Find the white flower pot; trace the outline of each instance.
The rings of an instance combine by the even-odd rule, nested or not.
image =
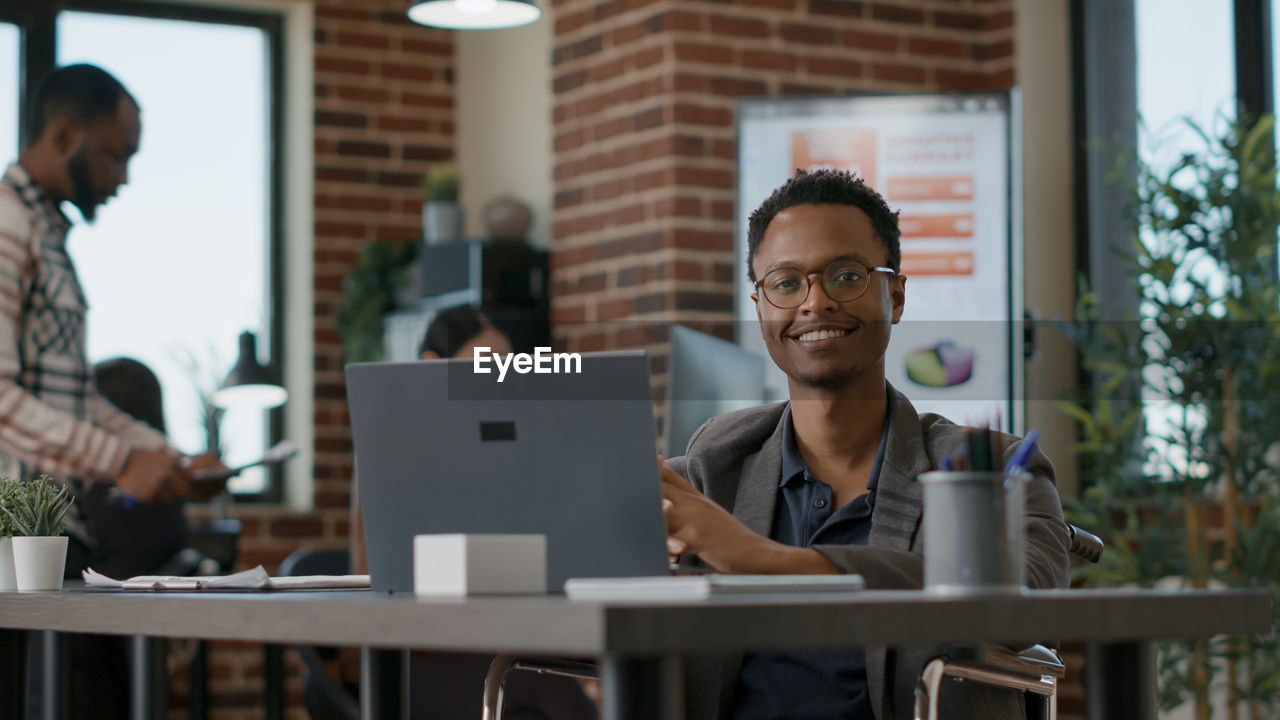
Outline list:
[[[463,227],[463,213],[462,208],[458,203],[432,201],[424,204],[422,209],[424,238],[425,244],[432,245],[458,241],[462,239]]]
[[[11,592],[17,590],[16,580],[14,566],[14,562],[11,538],[0,539],[0,592]]]
[[[17,589],[21,592],[61,590],[68,546],[68,538],[64,536],[58,537],[13,537],[13,554]]]

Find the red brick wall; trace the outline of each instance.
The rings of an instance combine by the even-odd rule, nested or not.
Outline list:
[[[417,183],[428,163],[453,157],[453,41],[451,32],[425,28],[407,21],[405,0],[322,0],[316,6],[315,57],[315,433],[316,523],[278,519],[271,522],[266,535],[296,546],[298,539],[344,536],[352,460],[340,341],[333,321],[342,295],[342,281],[362,247],[377,239],[413,240],[420,237],[422,193]]]
[[[1004,88],[1013,84],[1013,0],[898,0],[892,3],[845,0],[556,0],[554,65],[555,199],[552,266],[553,320],[559,344],[574,350],[645,346],[654,356],[656,394],[662,394],[666,332],[671,322],[699,325],[730,337],[733,331],[734,245],[735,211],[735,98],[740,96]]]
[[[454,141],[453,34],[412,24],[406,17],[407,0],[319,0],[315,3],[314,114],[315,151],[314,300],[315,330],[314,339],[315,511],[301,516],[280,507],[238,505],[232,513],[244,522],[239,564],[244,568],[262,564],[272,571],[285,556],[301,546],[346,547],[350,480],[353,461],[343,378],[341,344],[334,323],[344,278],[362,247],[377,239],[415,240],[421,233],[420,209],[423,198],[417,182],[429,162],[452,157]],[[260,644],[218,642],[211,653],[209,687],[214,719],[262,718],[262,653]],[[300,702],[300,663],[288,652],[289,718],[306,718]],[[179,670],[174,679],[174,717],[186,717],[186,672]]]

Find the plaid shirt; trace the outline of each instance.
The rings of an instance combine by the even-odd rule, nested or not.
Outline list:
[[[86,301],[65,245],[71,223],[55,204],[48,199],[20,165],[11,164],[0,181],[0,475],[29,480],[46,472],[79,493],[91,482],[109,482],[119,475],[133,446],[157,451],[169,448],[164,436],[111,405],[95,388],[85,342]],[[92,546],[92,538],[76,503],[68,518],[68,533]]]

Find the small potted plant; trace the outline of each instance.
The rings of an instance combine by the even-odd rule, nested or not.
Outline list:
[[[7,510],[15,506],[15,499],[22,490],[18,481],[5,477],[0,477],[0,592],[9,592],[17,589],[12,548],[12,539],[17,531],[16,525],[9,516]]]
[[[424,240],[428,245],[459,240],[462,236],[463,226],[463,213],[459,201],[460,182],[457,165],[451,162],[435,164],[423,175],[422,186],[428,196],[422,211]]]
[[[16,533],[12,540],[15,576],[18,592],[61,590],[69,538],[64,536],[65,517],[73,501],[69,488],[56,483],[46,474],[33,481],[17,484],[18,490],[14,495],[12,506],[5,504],[3,512],[13,524]]]

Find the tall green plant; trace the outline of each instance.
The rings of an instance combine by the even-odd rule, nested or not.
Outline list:
[[[2,509],[14,526],[16,536],[27,537],[53,537],[62,535],[65,530],[65,518],[74,500],[68,488],[55,482],[46,474],[30,482],[17,483],[12,505],[5,504]]]
[[[1141,298],[1140,316],[1121,323],[1099,323],[1097,300],[1085,288],[1071,333],[1080,347],[1084,366],[1095,377],[1095,394],[1088,402],[1059,404],[1077,421],[1082,439],[1078,448],[1090,486],[1066,507],[1071,520],[1095,527],[1110,539],[1106,565],[1080,571],[1081,580],[1093,584],[1150,584],[1174,574],[1194,588],[1220,583],[1278,589],[1280,575],[1245,554],[1280,545],[1280,521],[1272,522],[1268,506],[1280,487],[1280,470],[1270,449],[1280,435],[1280,289],[1276,281],[1280,199],[1275,163],[1274,117],[1231,123],[1219,136],[1187,123],[1202,145],[1164,170],[1127,153],[1117,166],[1138,168],[1130,187],[1134,225],[1131,251],[1123,255]],[[1251,701],[1249,717],[1280,717],[1273,699],[1280,690],[1274,662],[1258,662],[1268,651],[1266,641],[1253,637],[1167,646],[1162,654],[1162,699],[1170,706],[1194,698],[1199,718],[1210,717],[1206,696],[1214,675],[1213,657],[1226,662],[1222,680],[1234,701]],[[1225,520],[1211,528],[1209,508],[1218,505]],[[1143,421],[1157,415],[1164,418],[1157,428]]]

